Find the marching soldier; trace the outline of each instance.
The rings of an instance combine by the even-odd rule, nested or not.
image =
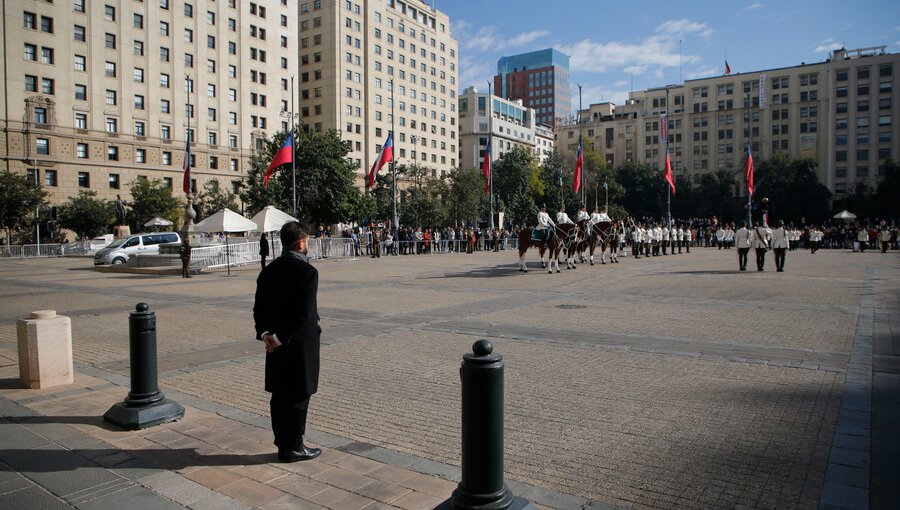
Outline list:
[[[859,226],[857,233],[857,239],[859,247],[860,253],[864,253],[865,249],[868,248],[868,230],[863,226]]]
[[[750,230],[748,230],[746,221],[741,221],[741,227],[735,233],[736,246],[738,251],[739,267],[739,271],[746,271],[748,255],[751,245],[751,235]]]
[[[809,228],[809,244],[811,254],[815,254],[819,247],[819,244],[821,240],[823,235],[821,231],[814,225]]]
[[[669,244],[670,240],[670,232],[668,227],[663,226],[660,231],[661,234],[660,243],[663,255],[667,255],[667,248]]]
[[[683,235],[684,231],[682,226],[678,225],[680,226],[675,230],[675,234],[674,234],[679,254],[683,253],[682,252],[683,242]]]
[[[635,259],[641,259],[640,255],[642,251],[643,236],[642,235],[643,233],[642,228],[640,223],[636,224],[631,233],[632,237],[632,251]]]
[[[651,257],[652,233],[653,230],[650,223],[648,223],[643,227],[642,238],[645,257]]]
[[[770,246],[772,232],[767,225],[757,223],[757,224],[753,232],[753,238],[751,243],[756,253],[756,260],[758,271],[764,271],[765,255]]]
[[[689,224],[684,230],[682,238],[682,243],[685,245],[686,253],[690,253],[690,249],[692,242],[692,230]]]
[[[790,243],[789,239],[791,235],[790,231],[785,228],[783,220],[779,220],[777,226],[772,232],[772,244],[777,272],[783,272],[786,255],[786,251],[789,249]]]
[[[879,233],[878,238],[881,245],[881,253],[887,253],[890,244],[891,234],[890,228],[885,223],[882,227]]]

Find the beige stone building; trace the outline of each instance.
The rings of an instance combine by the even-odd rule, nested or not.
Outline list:
[[[897,54],[884,54],[884,47],[850,51],[837,50],[827,62],[686,81],[683,85],[672,85],[631,93],[626,104],[619,106],[607,103],[593,105],[581,112],[577,123],[556,128],[557,145],[567,160],[574,161],[579,132],[583,133],[586,149],[601,152],[608,163],[615,165],[631,162],[647,163],[662,168],[666,145],[660,137],[661,114],[667,116],[671,159],[676,179],[698,183],[703,174],[720,170],[743,173],[748,142],[757,162],[770,158],[773,154],[782,153],[794,158],[809,157],[818,161],[818,178],[839,198],[860,182],[875,188],[880,166],[889,158],[896,159],[900,150],[900,132],[893,116],[900,97],[893,84],[895,68],[900,60]],[[736,179],[736,194],[747,194],[743,179]]]
[[[488,93],[479,93],[475,87],[468,87],[459,98],[459,137],[460,143],[459,158],[462,168],[480,168],[483,163],[489,136],[492,140],[491,160],[495,161],[508,151],[515,147],[522,147],[528,150],[542,163],[553,150],[552,130],[547,126],[536,125],[535,109],[523,106],[523,100],[507,100]]]
[[[174,1],[70,0],[53,2],[37,0],[7,3],[1,39],[4,70],[0,104],[4,132],[0,138],[1,170],[35,175],[49,192],[51,204],[62,203],[82,189],[96,190],[100,199],[129,198],[129,183],[140,176],[162,179],[180,196],[186,139],[191,136],[191,170],[196,190],[215,177],[226,188],[237,190],[262,139],[290,126],[291,113],[316,130],[338,129],[351,146],[350,158],[359,165],[359,186],[393,124],[396,130],[394,155],[403,163],[416,162],[432,169],[433,174],[456,167],[458,150],[456,116],[457,44],[451,35],[448,17],[420,0],[309,0],[200,0]]]
[[[389,132],[395,130],[393,157],[401,164],[416,163],[431,169],[431,175],[437,177],[457,167],[458,137],[456,102],[458,53],[457,42],[452,36],[447,15],[432,8],[430,3],[417,0],[333,0],[300,2],[299,23],[300,84],[300,120],[318,130],[337,129],[352,146],[349,156],[358,166],[357,186],[364,187],[364,177],[377,156]]]
[[[181,195],[186,138],[192,138],[190,163],[195,190],[215,177],[223,187],[237,190],[258,139],[287,125],[280,113],[290,104],[289,76],[297,71],[298,6],[288,0],[257,2],[230,0],[148,0],[144,2],[105,0],[7,2],[3,30],[2,134],[0,141],[3,171],[34,174],[49,192],[51,204],[61,203],[81,190],[96,190],[101,199],[129,198],[129,184],[138,177],[159,178]]]

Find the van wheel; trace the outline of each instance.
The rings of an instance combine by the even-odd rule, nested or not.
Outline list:
[[[121,258],[115,258],[112,263],[115,265],[117,265],[125,263],[125,259]]]

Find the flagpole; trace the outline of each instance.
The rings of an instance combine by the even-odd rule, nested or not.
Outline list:
[[[579,109],[577,115],[578,122],[579,126],[579,144],[581,145],[582,155],[583,159],[583,150],[584,152],[582,133],[582,121],[581,117],[582,103],[582,85],[580,84],[578,85],[579,93]],[[583,187],[581,193],[581,202],[586,204],[586,193]],[[581,180],[584,181],[584,170],[582,166],[582,173]]]
[[[746,111],[745,115],[746,119],[747,147],[747,160],[745,160],[745,175],[747,170],[746,167],[750,154],[751,140],[750,113],[750,109],[752,105],[752,100],[749,91],[746,94]],[[748,204],[747,209],[748,213],[748,229],[753,228],[752,215],[752,192],[748,187]],[[746,174],[745,176],[745,182],[746,180]]]
[[[671,184],[667,188],[667,227],[671,228],[672,224],[671,209]],[[666,116],[665,120],[666,124],[666,143],[667,157],[671,158],[669,153],[668,134],[668,116],[669,94],[669,90],[670,89],[666,88]],[[674,183],[674,173],[673,171],[672,180]]]
[[[185,164],[186,168],[190,169],[190,142],[191,144],[190,131],[191,108],[190,85],[190,76],[189,72],[186,76],[186,80],[187,110],[186,115],[187,119],[186,140],[186,145],[187,149],[185,155],[186,160]],[[189,179],[188,184],[188,190],[186,193],[187,201],[191,204],[191,183]]]
[[[294,218],[298,218],[297,207],[296,178],[296,143],[294,113],[295,112],[294,97],[294,78],[292,74],[291,79],[291,114],[290,114],[292,146],[291,150],[292,174],[292,196],[293,214]]]
[[[486,154],[488,166],[488,185],[490,209],[489,227],[492,232],[494,229],[494,214],[493,185],[492,156],[490,153],[492,142],[492,128],[493,108],[492,89],[491,82],[488,81],[488,120],[489,133],[488,134],[488,154]]]
[[[391,230],[393,239],[391,250],[396,255],[398,248],[398,223],[397,200],[396,175],[396,157],[393,157],[393,151],[392,149],[391,170],[392,181],[391,185],[392,199],[392,213]],[[396,143],[393,138],[394,133],[394,86],[393,79],[389,80],[391,99],[391,127],[390,136],[392,143]]]

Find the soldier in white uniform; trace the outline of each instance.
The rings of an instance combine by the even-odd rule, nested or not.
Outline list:
[[[741,228],[738,229],[735,234],[736,247],[738,252],[739,264],[739,271],[746,271],[748,255],[751,245],[751,233],[747,226],[746,221],[741,221]]]
[[[577,214],[576,221],[579,222],[585,220],[589,220],[590,216],[587,210],[586,206],[582,206]]]
[[[595,208],[594,212],[590,215],[589,224],[591,227],[596,224],[602,221],[604,221],[603,220],[598,208]]]
[[[857,232],[857,239],[859,247],[860,252],[863,253],[868,246],[869,239],[867,230],[864,226],[860,226]]]
[[[686,249],[686,253],[690,253],[690,249],[692,242],[692,230],[689,224],[684,230],[682,238],[682,242]]]
[[[542,205],[537,216],[537,225],[534,230],[540,232],[541,237],[545,245],[549,237],[549,228],[555,226],[549,215],[546,211],[546,206]]]
[[[683,226],[679,226],[676,231],[675,236],[677,241],[678,253],[680,254],[682,253],[682,249],[684,245],[684,231],[682,227]]]
[[[777,272],[783,272],[786,255],[786,251],[788,250],[790,245],[789,236],[791,235],[789,230],[785,228],[783,220],[779,220],[777,226],[772,232],[772,244]]]
[[[637,223],[633,229],[631,234],[632,238],[632,251],[635,259],[640,259],[642,250],[643,238],[643,232],[642,227],[640,223]]]
[[[671,225],[669,230],[670,244],[670,251],[674,256],[675,252],[676,246],[680,248],[680,240],[678,227],[677,229],[674,224]]]
[[[809,242],[811,254],[814,254],[819,248],[819,244],[824,234],[814,225],[809,228]]]
[[[772,232],[767,225],[757,223],[757,225],[753,231],[753,237],[750,245],[755,249],[756,255],[756,260],[758,271],[764,271],[765,255],[770,246]]]
[[[556,223],[560,225],[565,224],[573,224],[573,223],[565,211],[565,207],[561,206],[559,211],[556,217]]]
[[[667,248],[669,244],[669,240],[670,236],[668,227],[663,226],[660,230],[660,244],[662,252],[662,255],[667,255]]]
[[[881,245],[881,253],[887,253],[890,243],[891,235],[891,231],[886,223],[882,226],[878,235],[878,239]]]

